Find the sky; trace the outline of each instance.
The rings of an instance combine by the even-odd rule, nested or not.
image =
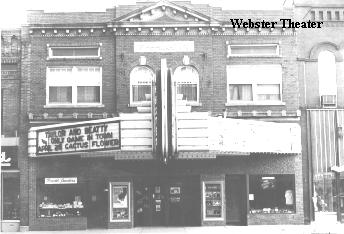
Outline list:
[[[99,12],[105,11],[106,8],[111,8],[115,5],[131,4],[135,4],[135,0],[99,0],[95,1],[85,0],[2,0],[0,3],[0,28],[14,28],[26,23],[26,10],[43,10],[49,12],[76,12],[80,11]],[[264,9],[268,10],[281,9],[285,0],[190,0],[194,3],[206,3],[215,6],[219,6],[225,9]]]

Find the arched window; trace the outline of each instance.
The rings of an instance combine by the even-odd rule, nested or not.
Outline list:
[[[319,88],[319,94],[322,95],[336,95],[337,91],[336,78],[336,66],[335,55],[331,52],[326,50],[321,52],[320,52],[318,56],[318,66]]]
[[[14,34],[11,38],[11,53],[14,54],[18,53],[18,39]]]
[[[152,69],[151,69],[146,66],[137,66],[131,71],[130,76],[130,104],[138,104],[150,100],[150,98],[148,94],[151,94],[151,91],[152,81],[154,77],[154,73]]]
[[[180,66],[175,70],[174,74],[174,78],[177,84],[177,94],[183,94],[183,100],[185,100],[189,102],[198,103],[199,101],[199,76],[198,72],[194,67],[190,66]]]
[[[4,54],[5,52],[5,41],[3,36],[1,36],[1,53]]]

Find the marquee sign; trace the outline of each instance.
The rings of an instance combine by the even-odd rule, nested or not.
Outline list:
[[[277,123],[260,121],[225,118],[212,118],[210,124],[210,137],[211,141],[210,148],[212,150],[223,152],[262,153],[286,153],[297,154],[301,153],[301,133],[300,126],[295,123]]]
[[[66,153],[99,150],[120,149],[120,121],[112,121],[114,122],[80,124],[66,127],[52,128],[37,131],[37,155]]]

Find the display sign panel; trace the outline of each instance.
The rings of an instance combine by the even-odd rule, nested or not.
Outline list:
[[[115,222],[130,221],[130,196],[130,184],[128,183],[119,183],[113,182],[111,183],[110,184],[110,205],[111,203],[110,212],[110,220],[111,222]]]
[[[45,184],[77,184],[77,177],[68,177],[66,178],[45,178]]]
[[[144,53],[148,52],[155,53],[160,53],[181,52],[194,52],[194,41],[150,41],[146,42],[134,42],[134,52],[137,53],[137,52]]]
[[[102,123],[96,124],[81,124],[67,127],[50,129],[46,129],[41,131],[37,131],[37,155],[49,154],[53,154],[75,152],[95,150],[101,150],[120,149],[120,121],[115,121],[113,122]]]
[[[223,218],[223,186],[221,182],[204,182],[203,187],[204,216],[204,220],[222,220]]]

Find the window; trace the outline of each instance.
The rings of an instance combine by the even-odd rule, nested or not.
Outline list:
[[[38,187],[37,194],[37,206],[38,204],[37,216],[41,218],[48,218],[71,217],[76,217],[84,215],[84,189],[78,181],[76,177],[68,177],[66,178],[49,178],[39,179],[37,182]]]
[[[261,57],[272,56],[279,56],[279,45],[277,44],[257,44],[255,45],[228,45],[228,53],[227,57],[242,57],[257,56]]]
[[[323,16],[323,11],[319,11],[319,20],[322,21],[323,21],[324,17]]]
[[[229,92],[230,100],[236,101],[240,100],[245,101],[252,101],[252,85],[250,84],[229,84]]]
[[[110,185],[110,221],[113,222],[129,222],[130,220],[130,188],[130,182],[111,182]]]
[[[335,19],[338,20],[340,19],[339,11],[335,11]]]
[[[152,91],[152,82],[154,78],[155,75],[152,69],[151,69],[146,66],[137,66],[131,71],[130,76],[130,104],[142,104],[148,102],[149,102],[151,93]]]
[[[315,11],[311,11],[311,21],[315,21]]]
[[[189,103],[198,103],[199,101],[199,76],[198,72],[194,67],[190,66],[180,66],[175,70],[174,74],[174,78],[176,82],[177,86],[177,94],[182,94],[183,98],[182,99],[187,101]]]
[[[228,94],[227,101],[228,105],[263,104],[269,105],[270,104],[281,104],[282,99],[281,95],[282,73],[282,69],[281,65],[275,64],[277,65],[272,64],[268,65],[227,65],[227,84],[228,82],[227,93]]]
[[[19,49],[18,43],[18,39],[17,37],[13,35],[11,38],[11,53],[14,54],[18,53],[18,47]]]
[[[336,64],[335,57],[333,53],[329,51],[321,51],[318,56],[318,63],[319,85],[319,91],[320,95],[335,95],[337,94],[336,73]]]
[[[224,198],[223,181],[204,181],[203,184],[203,220],[207,221],[210,220],[223,220],[224,218],[224,213],[223,215],[224,208],[223,203],[224,205]]]
[[[48,48],[49,54],[49,58],[95,58],[100,57],[100,48],[98,47],[50,47]]]
[[[47,105],[97,105],[101,104],[101,92],[102,82],[101,67],[87,67],[79,66],[77,67],[47,67]]]
[[[249,197],[250,213],[254,214],[257,213],[295,213],[295,182],[294,175],[253,175],[249,177]]]
[[[9,176],[10,173],[3,172],[3,191],[3,195],[2,193],[3,199],[1,202],[0,206],[4,208],[2,208],[2,215],[3,215],[2,219],[5,220],[19,220],[20,201],[19,196],[19,176],[17,176],[13,177],[13,175]]]
[[[332,20],[332,16],[331,11],[327,11],[327,19],[328,21]]]

